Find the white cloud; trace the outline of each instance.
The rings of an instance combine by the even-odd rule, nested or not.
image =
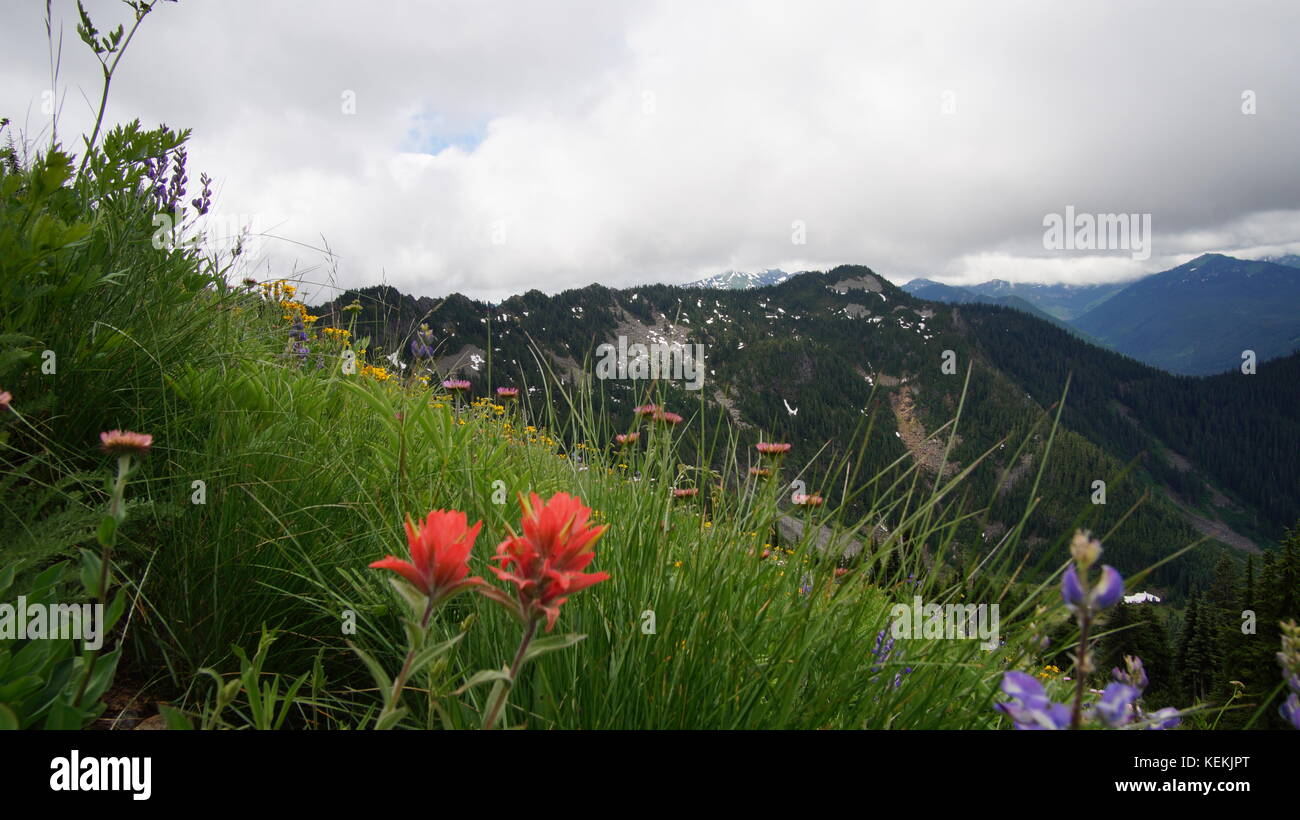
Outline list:
[[[867,264],[901,281],[912,276],[1092,281],[1129,278],[1206,251],[1300,242],[1299,120],[1289,108],[1300,92],[1292,10],[1287,3],[1143,5],[1109,2],[1048,7],[1027,4],[689,3],[451,4],[245,3],[165,3],[143,27],[115,84],[109,117],[192,126],[191,189],[201,169],[219,179],[219,208],[277,228],[263,264],[277,274],[322,264],[322,235],[336,252],[339,284],[388,282],[418,294],[464,292],[493,299],[524,290],[685,280],[727,268],[817,268],[845,262]],[[1043,252],[1042,217],[1070,205],[1082,211],[1151,213],[1155,237],[1152,259]],[[11,12],[0,42],[0,111],[38,130],[41,91],[49,85],[40,3]],[[63,82],[73,86],[63,107],[63,138],[85,123],[97,76],[75,42],[72,6],[57,3],[65,23]],[[120,4],[93,3],[105,30]],[[1240,113],[1245,88],[1257,94],[1257,115]],[[356,92],[356,115],[340,113],[343,91]],[[791,243],[793,221],[806,222],[807,244]]]

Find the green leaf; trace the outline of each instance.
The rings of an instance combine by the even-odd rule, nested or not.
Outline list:
[[[466,634],[462,633],[452,638],[442,642],[425,647],[416,653],[412,662],[412,674],[419,671],[455,646]]]
[[[100,554],[82,547],[81,551],[80,580],[87,595],[92,598],[100,599],[99,584],[100,569],[102,565]]]
[[[476,673],[467,680],[463,685],[451,694],[458,696],[472,688],[491,681],[509,681],[509,671],[506,666],[499,670],[482,670]]]
[[[379,394],[377,385],[373,389],[366,384],[356,381],[344,380],[342,383],[345,388],[361,399],[373,409],[380,419],[391,431],[396,432],[398,428],[394,409],[391,403],[384,397]],[[375,384],[373,381],[368,384]]]
[[[496,680],[490,692],[486,701],[488,708],[483,709],[482,718],[482,726],[486,728],[491,705],[496,703],[498,698],[502,696],[502,692],[509,685],[509,677],[507,673],[504,679],[500,679]],[[498,720],[504,719],[507,704],[503,702],[501,708],[502,711],[498,714]]]
[[[20,724],[17,716],[9,706],[0,702],[0,730],[19,730]]]
[[[569,633],[568,634],[537,639],[533,641],[525,652],[523,660],[526,663],[539,656],[547,653],[567,648],[576,644],[587,637],[585,634]]]
[[[25,675],[14,680],[7,681],[0,686],[0,701],[15,701],[25,697],[31,693],[40,691],[43,681],[41,677],[34,675]]]
[[[369,670],[379,689],[381,694],[386,702],[390,695],[392,687],[392,681],[379,663],[373,658],[350,641],[346,644],[358,655]]]
[[[54,702],[50,708],[44,726],[48,730],[76,730],[82,728],[86,715],[82,711],[62,702]]]
[[[103,627],[103,632],[108,633],[114,627],[124,611],[127,597],[125,589],[120,589],[118,593],[108,607],[106,611]]]
[[[382,713],[377,720],[374,729],[377,730],[386,730],[390,729],[394,726],[407,714],[408,710],[404,707],[400,707],[391,711],[387,710]]]
[[[428,605],[428,599],[410,583],[397,576],[389,576],[389,582],[401,598],[405,601],[415,618],[422,618],[424,610]]]
[[[98,700],[111,684],[113,679],[120,656],[122,650],[120,646],[111,652],[100,656],[96,662],[84,695],[83,703],[90,704]]]
[[[110,515],[104,517],[101,521],[97,530],[97,539],[100,545],[106,547],[111,547],[116,545],[116,534],[118,522],[115,517]]]
[[[50,591],[63,577],[67,565],[67,561],[60,561],[40,573],[32,582],[32,590],[27,597],[29,602],[36,601],[45,601]]]
[[[171,706],[159,704],[159,713],[166,719],[167,729],[172,730],[193,730],[194,726],[190,719],[184,712]]]

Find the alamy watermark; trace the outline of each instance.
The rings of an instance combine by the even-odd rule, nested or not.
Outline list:
[[[213,211],[197,220],[185,221],[180,214],[164,213],[155,214],[152,221],[154,230],[151,236],[151,245],[158,250],[191,250],[203,253],[227,253],[245,256],[257,256],[260,252],[259,244],[262,233],[253,229],[254,216],[246,214],[224,214]]]
[[[148,800],[151,796],[151,757],[111,757],[81,756],[79,750],[73,748],[68,755],[52,758],[50,766],[52,772],[48,785],[52,791],[121,791],[131,793],[133,801]]]
[[[1072,205],[1066,207],[1064,215],[1055,213],[1046,214],[1042,224],[1046,229],[1043,236],[1043,247],[1048,250],[1129,250],[1134,260],[1147,260],[1151,254],[1151,229],[1152,215],[1148,213],[1141,214],[1109,213],[1101,214],[1077,213]]]
[[[920,596],[914,596],[913,604],[899,603],[891,608],[892,628],[892,637],[896,639],[979,639],[981,648],[991,650],[1000,645],[999,618],[999,604],[925,604]]]
[[[598,346],[596,350],[597,360],[595,374],[598,379],[669,379],[687,382],[685,390],[699,390],[704,386],[704,344],[660,343],[641,344],[637,343],[629,345],[627,337],[620,335],[616,344],[605,343]]]
[[[82,640],[86,650],[95,651],[102,647],[104,635],[104,604],[56,604],[28,603],[25,596],[19,596],[16,604],[0,603],[0,639],[13,640],[35,640],[39,639],[60,640]]]

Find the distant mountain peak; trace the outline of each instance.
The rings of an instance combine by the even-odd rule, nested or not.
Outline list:
[[[768,269],[760,273],[755,273],[731,270],[712,276],[686,283],[683,287],[698,288],[707,288],[731,290],[739,290],[770,286],[782,283],[795,275],[779,269]]]

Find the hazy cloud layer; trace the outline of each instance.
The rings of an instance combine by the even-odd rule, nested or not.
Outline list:
[[[1209,249],[1250,256],[1300,250],[1300,21],[1293,2],[895,3],[374,3],[192,0],[162,5],[144,25],[115,81],[108,118],[192,127],[191,189],[201,169],[217,177],[219,213],[279,237],[260,243],[260,276],[306,270],[307,280],[326,279],[321,237],[335,251],[338,284],[391,283],[410,292],[499,298],[522,290],[689,280],[726,269],[817,269],[844,262],[864,263],[895,279],[1106,281],[1166,268]],[[41,2],[7,5],[0,40],[0,111],[34,137],[49,138],[42,93],[51,86]],[[1082,213],[1150,213],[1154,237],[1146,260],[1128,252],[1046,251],[1042,219],[1069,206]],[[75,37],[75,5],[54,3],[64,31],[60,136],[69,148],[89,122],[99,71]],[[119,2],[89,2],[101,30],[122,18]],[[344,92],[355,93],[355,115],[342,112]],[[1256,114],[1242,113],[1250,91]]]

